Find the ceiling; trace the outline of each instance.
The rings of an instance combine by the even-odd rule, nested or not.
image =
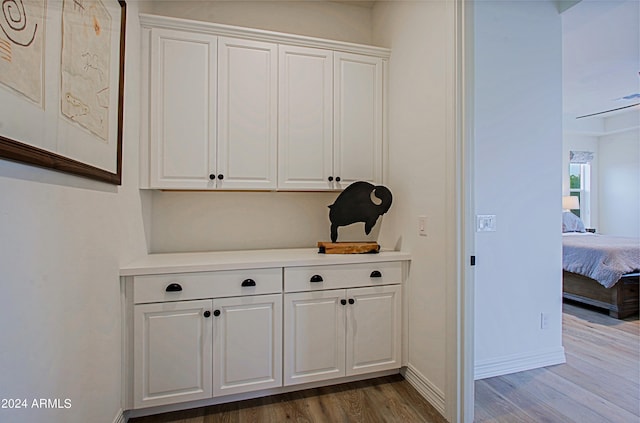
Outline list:
[[[563,39],[563,105],[565,116],[574,118],[640,103],[640,3],[636,0],[583,0],[562,14]],[[611,116],[599,114],[598,117]]]

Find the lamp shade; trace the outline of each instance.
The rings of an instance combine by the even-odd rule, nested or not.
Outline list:
[[[566,210],[573,210],[578,209],[580,208],[579,203],[579,198],[576,196],[563,196],[562,199],[562,208]]]

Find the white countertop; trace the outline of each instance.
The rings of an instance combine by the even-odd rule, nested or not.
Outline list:
[[[391,251],[382,251],[376,254],[319,254],[317,248],[305,248],[303,249],[283,249],[261,250],[202,252],[149,254],[130,263],[120,269],[120,276],[134,276],[173,273],[196,272],[224,270],[303,266],[347,264],[373,262],[398,261],[406,261],[411,259],[411,255],[407,252]]]

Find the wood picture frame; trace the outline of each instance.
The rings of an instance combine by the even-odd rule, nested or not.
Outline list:
[[[121,186],[122,176],[122,153],[126,4],[125,0],[5,0],[0,16],[0,158],[54,170]]]

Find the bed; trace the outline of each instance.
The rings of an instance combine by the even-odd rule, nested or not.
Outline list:
[[[564,212],[563,220],[563,298],[608,310],[610,316],[620,319],[636,314],[639,310],[640,242],[638,238],[610,236],[587,232],[579,218],[569,212]]]

